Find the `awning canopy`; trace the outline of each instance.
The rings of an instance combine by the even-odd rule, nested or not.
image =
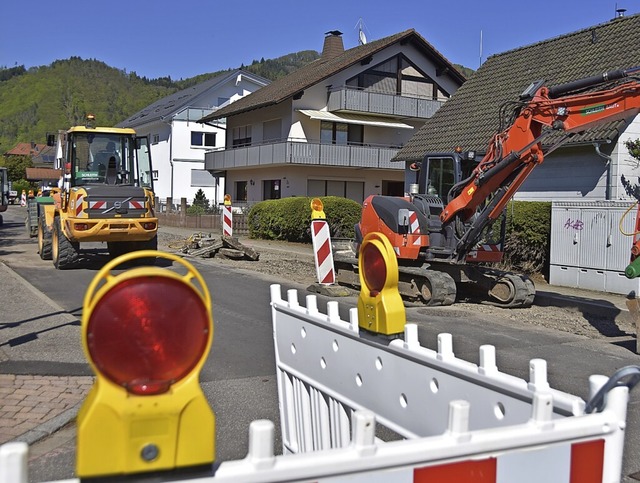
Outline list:
[[[339,122],[349,124],[367,125],[372,126],[393,128],[402,129],[413,129],[413,126],[403,123],[393,119],[373,116],[369,116],[346,113],[334,113],[326,111],[299,109],[298,111],[312,119],[333,122]]]

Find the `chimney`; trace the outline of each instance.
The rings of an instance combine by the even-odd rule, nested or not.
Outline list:
[[[324,43],[321,58],[327,60],[335,57],[343,53],[344,49],[343,40],[341,36],[342,32],[335,30],[333,31],[325,32],[325,36]]]

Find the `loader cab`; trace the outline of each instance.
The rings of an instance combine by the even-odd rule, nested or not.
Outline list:
[[[454,185],[469,177],[478,163],[474,152],[466,152],[456,151],[447,153],[430,153],[424,156],[418,176],[419,193],[438,197],[445,203],[449,202],[448,196],[449,192]]]
[[[137,137],[134,130],[130,129],[108,128],[93,128],[82,126],[75,126],[65,133],[59,134],[56,164],[62,170],[68,180],[70,187],[92,185],[118,185],[144,187],[153,191],[152,167],[148,139],[144,137]],[[48,137],[48,144],[52,146],[56,142]]]

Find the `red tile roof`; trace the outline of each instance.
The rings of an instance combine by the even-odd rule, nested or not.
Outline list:
[[[28,143],[22,142],[24,143],[18,143],[15,147],[8,151],[4,153],[6,155],[4,156],[11,155],[19,156],[23,155],[30,156],[35,156],[37,155],[48,146],[45,144]]]

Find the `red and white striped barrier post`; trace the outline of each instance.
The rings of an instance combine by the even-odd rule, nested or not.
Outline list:
[[[311,203],[312,212],[311,229],[313,249],[318,282],[324,285],[330,285],[335,283],[335,271],[334,267],[330,236],[330,231],[326,216],[323,210],[323,205],[320,199],[314,198]]]
[[[224,203],[222,212],[222,216],[223,236],[232,237],[233,235],[233,231],[231,197],[228,193],[224,197]]]
[[[26,197],[26,193],[25,190],[22,190],[21,196],[21,200],[20,203],[22,207],[26,206],[27,201]]]

